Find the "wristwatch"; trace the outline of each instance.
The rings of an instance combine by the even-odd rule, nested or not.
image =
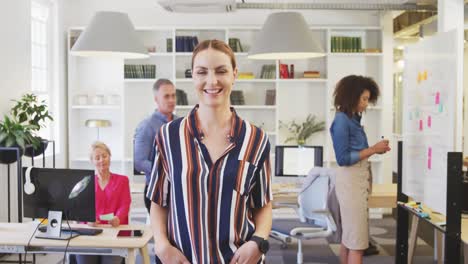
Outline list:
[[[268,252],[269,248],[269,244],[268,240],[265,239],[261,237],[257,236],[252,236],[250,240],[255,242],[257,245],[261,253],[266,254]]]

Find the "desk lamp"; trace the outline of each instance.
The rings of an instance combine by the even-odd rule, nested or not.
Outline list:
[[[97,140],[101,139],[100,138],[99,128],[110,127],[111,125],[111,124],[110,120],[98,119],[89,119],[85,121],[85,125],[88,127],[93,127],[97,128]]]

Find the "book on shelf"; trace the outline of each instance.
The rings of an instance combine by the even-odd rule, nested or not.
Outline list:
[[[166,51],[169,52],[173,52],[173,39],[171,38],[167,38],[166,41]]]
[[[288,74],[290,79],[293,79],[294,77],[294,64],[290,64],[289,72]]]
[[[363,52],[368,53],[380,53],[381,51],[380,49],[376,48],[365,48],[363,51]]]
[[[254,72],[239,72],[237,79],[254,79],[255,77],[256,76],[252,73]]]
[[[320,72],[318,71],[304,71],[303,76],[305,78],[320,78]]]
[[[276,77],[276,68],[275,64],[268,64],[266,65],[262,65],[260,77],[262,79],[275,79]]]
[[[280,79],[285,79],[289,78],[289,76],[288,65],[286,64],[280,63],[279,65],[279,69]]]
[[[188,102],[187,95],[184,91],[180,89],[176,89],[176,104],[179,105],[188,105]]]
[[[232,90],[230,95],[230,99],[231,105],[245,105],[245,101],[243,93],[243,91],[239,90]]]
[[[233,51],[234,52],[244,52],[244,50],[242,46],[241,42],[239,38],[229,38],[228,43],[229,45]]]
[[[198,40],[197,36],[176,36],[176,52],[192,52],[194,49],[198,44]]]
[[[348,53],[363,52],[362,45],[362,38],[360,37],[337,36],[332,36],[331,39],[331,52],[339,52]]]
[[[265,105],[275,105],[276,101],[276,90],[274,89],[268,89],[267,91],[266,89]]]
[[[127,79],[155,79],[156,73],[156,65],[149,65],[131,64],[127,64],[125,65],[124,66],[124,78]]]

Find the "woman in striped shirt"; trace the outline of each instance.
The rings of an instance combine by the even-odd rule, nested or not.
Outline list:
[[[271,203],[272,197],[269,153],[270,145],[265,132],[239,117],[230,105],[230,94],[237,75],[237,69],[234,54],[227,44],[218,40],[207,40],[202,42],[195,48],[192,58],[193,81],[199,102],[187,116],[171,122],[163,126],[157,136],[157,152],[147,196],[152,200],[151,222],[155,240],[155,253],[162,263],[259,263],[268,249],[267,239],[271,228],[272,214]]]

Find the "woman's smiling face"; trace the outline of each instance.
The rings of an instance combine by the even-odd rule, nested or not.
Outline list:
[[[210,48],[199,52],[194,59],[193,72],[193,79],[200,105],[215,107],[222,106],[230,107],[230,95],[234,81],[237,75],[237,69],[233,69],[230,57],[226,54],[220,51]]]

